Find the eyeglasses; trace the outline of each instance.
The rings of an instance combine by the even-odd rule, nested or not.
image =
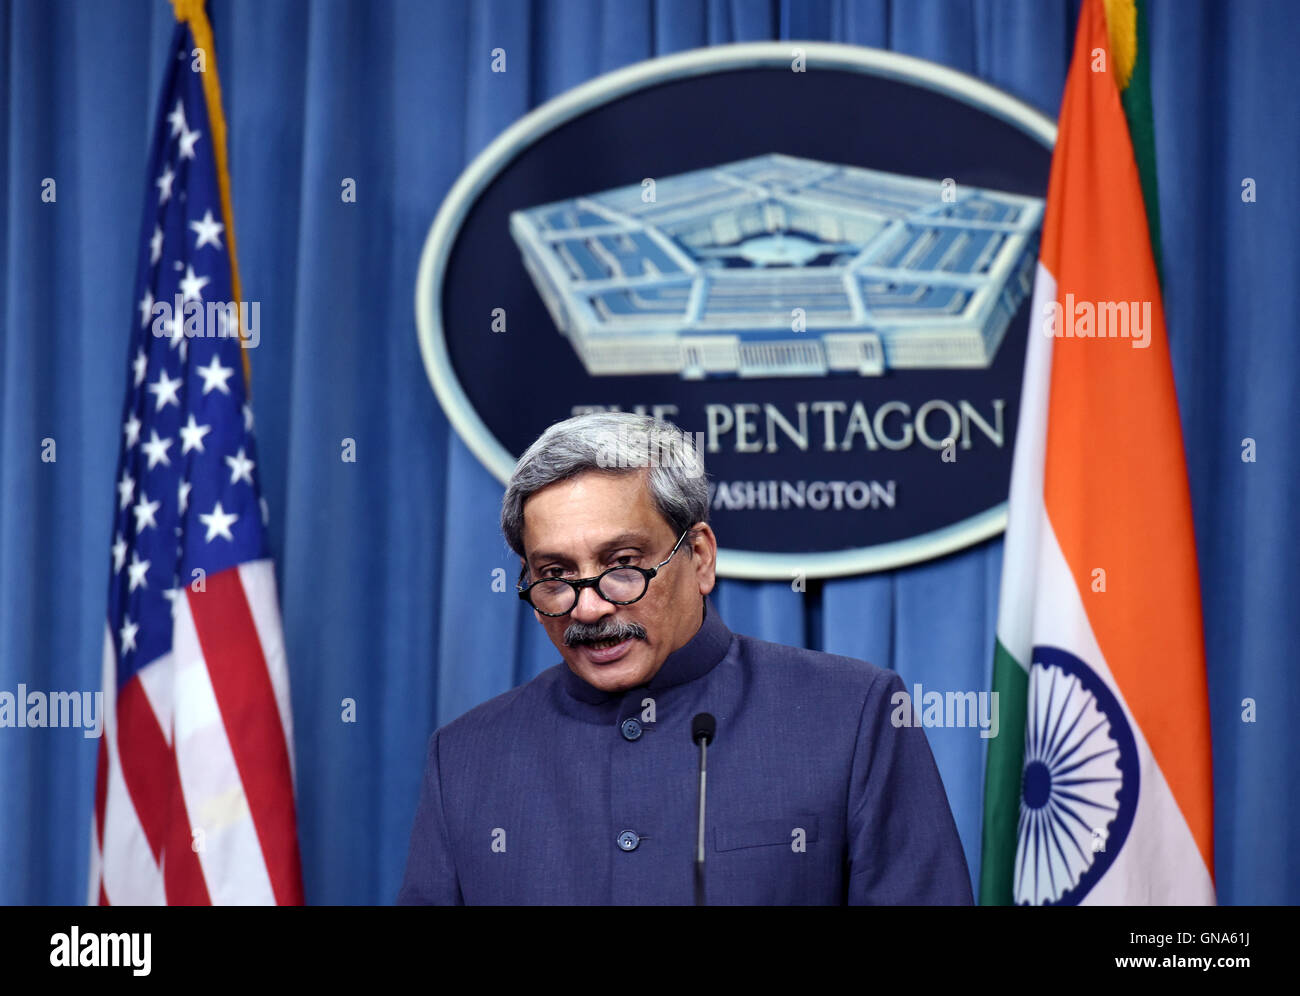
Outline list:
[[[566,615],[576,606],[582,589],[592,587],[605,600],[617,605],[633,604],[644,596],[651,580],[670,562],[691,529],[687,528],[678,539],[667,559],[653,568],[645,568],[628,565],[611,568],[597,576],[583,579],[543,578],[525,586],[523,583],[527,568],[522,569],[517,587],[518,596],[541,614],[553,617]]]

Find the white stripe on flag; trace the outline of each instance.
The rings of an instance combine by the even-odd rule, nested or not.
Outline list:
[[[1040,262],[1037,267],[1029,324],[1028,340],[1008,505],[1009,520],[1005,536],[997,629],[997,638],[1022,668],[1028,669],[1037,580],[1033,570],[1040,541],[1040,516],[1044,503],[1044,474],[1053,340],[1042,333],[1045,305],[1056,300],[1057,284],[1053,275]]]
[[[213,905],[275,905],[275,899],[261,846],[195,628],[189,599],[204,597],[185,588],[184,597],[178,599],[173,632],[173,652],[176,664],[175,747],[181,786],[192,835],[192,845],[196,848]]]
[[[1039,553],[1033,644],[1063,648],[1083,660],[1108,686],[1120,704],[1136,742],[1139,766],[1139,787],[1137,808],[1132,828],[1110,867],[1081,902],[1085,905],[1214,905],[1214,886],[1189,827],[1150,748],[1102,653],[1083,605],[1078,588],[1043,507],[1039,504],[1041,543]]]
[[[238,571],[265,660],[274,695],[290,763],[290,773],[296,780],[296,773],[289,678],[273,563],[269,558],[240,565]]]
[[[165,905],[165,890],[162,872],[154,860],[152,851],[123,778],[118,743],[118,728],[116,712],[116,661],[113,640],[106,623],[104,652],[103,707],[104,726],[103,731],[108,749],[102,865],[104,890],[110,903],[117,905]]]
[[[138,672],[139,682],[154,714],[165,741],[170,748],[172,744],[173,730],[173,702],[175,694],[175,674],[172,654],[169,652],[151,662]]]

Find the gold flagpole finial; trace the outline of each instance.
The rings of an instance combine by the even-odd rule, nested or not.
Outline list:
[[[205,0],[170,0],[177,20],[182,21],[190,21],[198,15],[205,16]]]
[[[1105,15],[1117,85],[1120,91],[1126,90],[1131,79],[1136,59],[1137,39],[1137,19],[1136,0],[1104,0]]]

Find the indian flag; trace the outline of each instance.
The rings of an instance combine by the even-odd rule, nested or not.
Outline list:
[[[1214,904],[1211,746],[1198,574],[1184,452],[1161,298],[1150,109],[1142,11],[1132,0],[1084,0],[1061,111],[1036,277],[1010,496],[993,678],[1005,733],[991,741],[986,778],[980,896],[983,904]]]

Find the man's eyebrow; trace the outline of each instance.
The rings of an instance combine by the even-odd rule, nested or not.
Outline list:
[[[599,556],[617,549],[630,547],[643,548],[649,540],[645,534],[634,532],[626,532],[614,537],[600,546],[596,551]],[[570,557],[564,554],[556,552],[535,552],[530,559],[532,563],[536,564],[548,561],[554,561],[558,563],[569,564],[573,563]]]

